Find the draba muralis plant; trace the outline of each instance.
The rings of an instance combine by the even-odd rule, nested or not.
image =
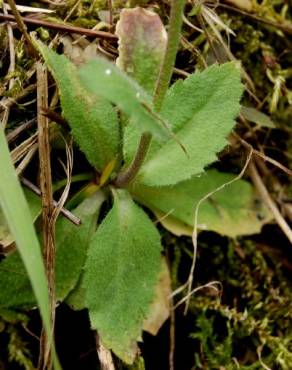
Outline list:
[[[75,198],[74,212],[82,221],[81,226],[76,226],[60,216],[56,226],[56,296],[58,301],[64,301],[76,309],[87,308],[92,328],[97,330],[104,345],[129,364],[134,361],[144,322],[148,315],[161,269],[161,242],[159,232],[149,216],[151,212],[158,216],[165,227],[178,235],[189,234],[194,222],[194,211],[197,203],[203,196],[232,179],[233,175],[205,169],[209,164],[217,160],[217,155],[227,144],[226,138],[233,128],[240,107],[239,103],[243,89],[240,79],[240,68],[234,63],[211,66],[203,71],[198,71],[183,80],[178,80],[168,90],[179,38],[184,1],[174,1],[170,19],[169,42],[161,20],[155,13],[139,8],[123,10],[116,29],[119,40],[119,56],[115,65],[103,58],[97,58],[78,68],[64,56],[57,54],[39,41],[34,41],[58,86],[63,116],[69,124],[74,140],[91,165],[100,175],[100,184],[88,183],[82,197]],[[231,237],[258,232],[268,216],[259,206],[249,182],[238,180],[222,191],[215,194],[201,206],[199,217],[199,227],[215,231]],[[16,251],[0,263],[0,310],[15,309],[29,309],[36,303],[20,256]],[[100,221],[100,210],[105,201],[113,206]],[[152,211],[145,214],[145,207]],[[261,219],[256,216],[262,211]]]

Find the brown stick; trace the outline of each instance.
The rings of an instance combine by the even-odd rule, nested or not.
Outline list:
[[[32,57],[36,57],[37,56],[37,52],[36,52],[29,35],[28,35],[26,27],[20,14],[17,8],[14,0],[8,0],[9,5],[12,13],[13,13],[15,20],[27,43],[28,49]]]
[[[75,215],[65,208],[61,208],[60,213],[71,222],[74,224],[78,226],[81,225],[81,220]],[[41,196],[41,192],[39,188],[32,183],[27,179],[23,177],[19,180],[21,180],[22,184],[32,191],[34,193],[39,196]],[[53,201],[54,207],[57,207],[58,205],[58,201],[57,203],[54,199]]]
[[[51,173],[50,153],[49,134],[49,123],[48,118],[41,113],[43,108],[48,108],[48,95],[47,72],[46,68],[41,63],[37,63],[37,110],[38,132],[39,153],[40,171],[40,185],[42,196],[42,210],[43,232],[43,249],[48,285],[50,305],[50,316],[52,328],[54,327],[55,315],[55,242],[55,229],[52,221],[52,217],[54,209]],[[50,339],[43,329],[41,336],[39,366],[40,369],[52,369],[52,364]]]
[[[96,347],[98,356],[100,363],[101,370],[115,370],[115,368],[111,353],[106,347],[104,347],[97,332],[95,334],[96,343]]]
[[[93,30],[69,25],[61,24],[54,23],[38,19],[27,17],[20,17],[24,23],[43,27],[59,31],[74,33],[91,37],[109,39],[113,40],[117,40],[117,36],[109,32],[101,31],[97,31]],[[9,15],[5,15],[0,13],[0,20],[16,21],[14,16]]]

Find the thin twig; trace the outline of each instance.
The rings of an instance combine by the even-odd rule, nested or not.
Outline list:
[[[78,34],[83,35],[90,37],[109,39],[113,40],[117,40],[117,36],[109,32],[101,31],[96,31],[88,29],[69,25],[54,23],[38,19],[27,17],[20,17],[24,23],[38,26],[59,31]],[[10,15],[5,15],[0,13],[0,20],[15,21],[15,17]]]
[[[178,302],[176,304],[174,308],[175,309],[190,298],[193,294],[203,289],[208,288],[213,289],[218,296],[220,297],[221,294],[223,289],[222,283],[219,281],[212,281],[210,282],[205,284],[197,287],[192,290]],[[218,285],[220,288],[219,290],[217,287]]]
[[[19,124],[19,126],[12,131],[7,134],[6,138],[8,142],[9,143],[13,142],[22,132],[27,130],[34,126],[36,122],[36,118],[32,118],[32,119],[28,121],[23,123],[24,124]]]
[[[253,149],[253,153],[258,156],[262,158],[263,160],[272,164],[276,167],[277,167],[287,174],[287,175],[292,176],[292,171],[283,165],[279,162],[272,158],[257,150],[252,147],[252,145],[247,142],[235,133],[233,133],[233,137],[234,135],[238,141],[239,140],[241,144],[245,147],[250,149],[251,148]]]
[[[29,152],[31,148],[37,145],[37,133],[35,133],[25,140],[19,145],[14,149],[11,152],[11,158],[13,162],[14,163],[18,162],[21,159]]]
[[[14,17],[15,20],[17,24],[27,43],[28,49],[31,56],[35,57],[37,56],[37,52],[36,52],[31,40],[31,39],[27,32],[27,29],[19,12],[19,10],[18,10],[14,0],[8,0],[9,5],[12,13],[13,13]]]
[[[8,71],[9,74],[14,72],[15,70],[15,54],[14,39],[12,27],[10,23],[8,21],[7,26],[9,42],[9,47],[10,63]],[[9,89],[13,89],[12,88],[14,84],[14,78],[11,78],[9,82]],[[3,10],[4,14],[8,15],[7,8],[8,7],[7,5],[3,3]]]
[[[284,218],[281,214],[275,203],[269,193],[260,176],[254,163],[252,161],[249,165],[249,173],[252,181],[259,193],[261,197],[267,206],[273,214],[276,221],[283,232],[291,243],[292,245],[292,231],[288,224]]]
[[[14,72],[15,70],[15,56],[14,39],[12,27],[10,23],[7,23],[7,29],[8,35],[9,45],[10,63],[8,73],[10,74]],[[5,107],[4,114],[3,112],[2,119],[2,123],[4,130],[8,122],[10,111],[10,107]],[[10,78],[9,83],[9,89],[10,91],[13,87],[15,80],[14,78]],[[3,3],[3,11],[7,16],[8,12],[7,10],[8,6],[7,5]]]
[[[48,118],[41,114],[42,107],[48,107],[48,94],[47,71],[43,64],[39,63],[37,65],[37,110],[38,132],[39,155],[40,169],[40,185],[42,196],[43,246],[44,259],[48,283],[49,298],[50,304],[50,317],[52,330],[54,330],[56,300],[55,295],[55,225],[51,221],[54,209],[51,170],[50,155],[49,132],[49,123]],[[48,335],[43,329],[41,336],[40,347],[39,369],[52,369],[51,345],[50,334]]]
[[[20,176],[28,165],[32,159],[34,155],[37,151],[38,149],[38,145],[36,144],[34,144],[27,153],[18,165],[17,164],[16,173],[19,177]]]
[[[1,103],[0,109],[2,105],[3,109],[7,109],[7,107],[11,108],[14,104],[16,104],[18,100],[22,99],[34,91],[36,87],[36,84],[32,84],[23,89],[14,97],[13,98],[9,97],[1,101],[0,105]]]
[[[75,215],[70,212],[70,211],[63,207],[62,209],[61,207],[60,213],[71,222],[75,225],[77,226],[81,225],[81,220]],[[37,195],[40,196],[41,196],[41,192],[39,188],[27,179],[23,177],[20,179],[23,185],[25,186]],[[57,203],[54,199],[53,201],[54,207],[57,207],[58,205],[58,201]]]
[[[113,7],[112,0],[107,0],[108,4],[109,18],[109,23],[111,26],[112,28],[113,24]]]

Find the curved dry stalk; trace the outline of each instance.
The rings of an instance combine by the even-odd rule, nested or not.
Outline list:
[[[284,218],[281,214],[278,208],[270,195],[261,178],[254,163],[252,161],[249,165],[249,173],[252,181],[259,193],[265,203],[269,209],[270,209],[273,214],[275,219],[279,226],[290,242],[292,245],[292,231],[290,227]]]
[[[250,149],[252,148],[254,154],[263,159],[263,160],[272,164],[276,167],[280,169],[287,174],[287,175],[292,176],[292,171],[282,164],[276,160],[262,153],[258,150],[254,149],[251,144],[250,144],[240,137],[235,133],[233,133],[237,140],[239,140],[243,146]]]
[[[219,281],[212,281],[210,282],[205,284],[201,286],[197,287],[192,290],[175,305],[174,308],[175,309],[179,306],[185,302],[195,293],[205,288],[209,288],[214,290],[220,297],[223,290],[223,288],[222,283]],[[216,286],[219,286],[220,288],[219,290]]]
[[[252,157],[253,151],[251,148],[246,161],[246,162],[242,170],[239,175],[234,178],[226,183],[223,184],[219,187],[213,191],[207,194],[202,198],[200,200],[197,204],[195,210],[194,225],[192,237],[193,249],[193,259],[188,279],[185,285],[188,289],[185,311],[183,312],[186,314],[189,306],[190,298],[190,292],[192,291],[193,277],[196,262],[197,248],[198,225],[198,216],[200,207],[206,200],[217,192],[223,189],[227,186],[240,179],[241,179],[245,172]]]

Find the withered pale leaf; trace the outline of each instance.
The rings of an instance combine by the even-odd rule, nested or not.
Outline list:
[[[166,46],[167,38],[167,34],[159,16],[153,12],[138,7],[133,9],[125,9],[121,11],[120,19],[116,28],[116,33],[119,38],[119,56],[117,60],[117,66],[133,78],[150,93],[152,93],[159,73]]]

